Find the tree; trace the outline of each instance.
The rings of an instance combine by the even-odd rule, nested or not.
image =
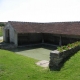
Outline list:
[[[0,23],[1,28],[3,26],[5,26],[4,23]]]

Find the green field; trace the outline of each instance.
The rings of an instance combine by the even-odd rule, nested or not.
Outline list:
[[[46,69],[38,66],[35,64],[38,60],[33,59],[26,56],[23,56],[18,54],[14,54],[14,52],[9,51],[5,50],[1,50],[0,48],[0,80],[80,80],[80,51],[78,52],[65,63],[63,67],[60,71],[50,71],[47,67]]]

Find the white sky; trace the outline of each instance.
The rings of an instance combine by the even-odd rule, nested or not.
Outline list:
[[[0,22],[5,21],[21,21],[36,22],[54,22],[69,21],[80,21],[80,0],[0,0]]]

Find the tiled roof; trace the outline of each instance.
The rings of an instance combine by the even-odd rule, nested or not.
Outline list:
[[[60,34],[73,35],[80,35],[80,22],[60,22],[46,23],[41,23],[27,22],[19,22],[9,21],[9,22],[16,31],[18,33],[47,33]]]

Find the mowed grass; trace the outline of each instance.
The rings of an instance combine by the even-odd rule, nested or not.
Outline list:
[[[0,36],[2,36],[2,28],[0,26]]]
[[[65,63],[63,67],[60,71],[50,71],[49,68],[45,68],[47,69],[38,66],[35,64],[37,61],[37,60],[30,58],[28,58],[28,57],[17,54],[16,54],[13,52],[5,50],[0,50],[0,80],[80,80],[80,51],[78,52]]]

